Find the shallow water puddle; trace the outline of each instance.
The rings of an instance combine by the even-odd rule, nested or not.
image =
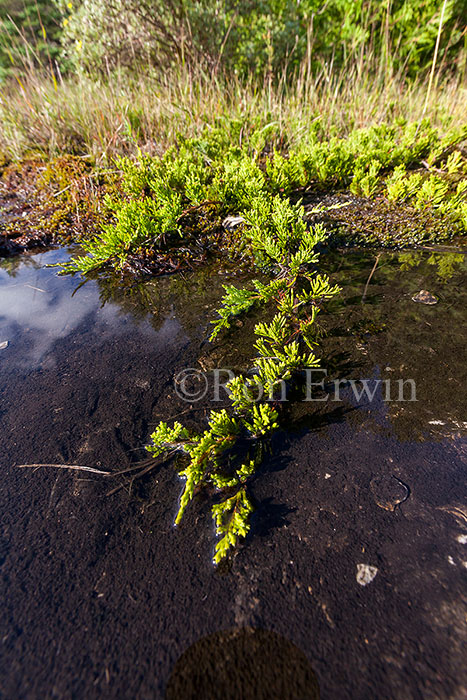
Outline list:
[[[15,464],[44,462],[81,464],[114,470],[128,466],[156,423],[185,411],[193,422],[202,422],[210,403],[190,408],[174,396],[173,376],[186,367],[244,366],[251,355],[251,324],[248,320],[212,347],[203,342],[227,277],[214,268],[128,286],[100,276],[84,284],[44,266],[70,255],[63,249],[4,260],[0,265],[0,479],[0,566],[2,602],[2,687],[6,697],[164,697],[166,686],[184,682],[182,654],[190,648],[196,667],[200,642],[235,628],[234,649],[252,629],[269,630],[285,649],[290,642],[307,657],[323,698],[463,698],[467,687],[463,645],[467,639],[463,581],[467,562],[465,345],[464,334],[467,301],[465,257],[457,253],[383,253],[375,265],[376,253],[358,251],[322,255],[326,270],[344,287],[343,296],[323,320],[328,332],[322,344],[328,374],[320,398],[332,391],[334,378],[342,379],[341,401],[298,402],[290,417],[290,431],[279,434],[253,488],[256,510],[252,534],[228,566],[215,570],[210,564],[214,543],[204,502],[194,504],[180,528],[171,527],[181,485],[171,465],[162,467],[133,488],[108,497],[109,483],[98,477],[54,470],[22,471]],[[385,400],[383,380],[414,379],[417,401]],[[373,399],[356,394],[349,380],[377,382]],[[438,297],[438,303],[429,307],[411,300],[422,289]]]
[[[54,363],[54,349],[57,342],[65,339],[74,333],[90,332],[91,327],[96,338],[114,334],[117,342],[120,333],[134,322],[130,314],[124,315],[120,306],[109,299],[102,302],[102,292],[97,281],[91,280],[79,288],[81,280],[68,276],[58,276],[56,268],[46,267],[69,258],[69,254],[63,250],[52,250],[42,253],[9,259],[0,263],[0,336],[7,338],[9,352],[2,355],[3,362],[10,366],[37,367]],[[173,341],[181,331],[181,324],[170,313],[170,306],[163,315],[162,325],[154,332],[148,322],[138,324],[138,334],[146,333],[153,343],[167,344]]]
[[[408,252],[375,254],[370,252],[350,252],[328,256],[324,261],[330,273],[343,287],[343,297],[333,306],[334,316],[329,319],[329,334],[324,343],[330,375],[357,379],[368,379],[368,391],[375,393],[373,400],[368,402],[368,394],[363,394],[362,401],[357,400],[362,386],[346,392],[355,405],[370,404],[376,417],[377,409],[384,413],[400,439],[417,439],[467,433],[467,415],[465,334],[467,325],[467,257],[459,253]],[[412,301],[413,294],[424,288],[439,299],[436,305],[426,305]]]

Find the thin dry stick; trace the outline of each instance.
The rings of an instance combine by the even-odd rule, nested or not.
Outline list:
[[[374,265],[367,280],[364,290],[364,292],[362,296],[361,303],[364,303],[366,296],[369,284],[376,269],[381,255],[381,253],[378,253],[376,257]]]
[[[76,470],[89,472],[107,476],[111,476],[113,474],[111,472],[100,470],[86,466],[76,465],[52,464],[23,464],[17,465],[19,469],[20,468],[34,468],[51,467],[55,468]]]
[[[132,477],[129,482],[129,494],[131,491],[134,481],[138,478],[146,474],[152,470],[158,463],[154,463],[147,466],[140,472]],[[113,495],[123,488],[124,488],[126,484],[120,484],[105,495],[109,496]]]
[[[150,465],[154,466],[158,464],[155,457],[149,457],[148,459],[142,460],[136,464],[132,466],[116,472],[111,473],[113,476],[117,476],[142,469],[146,468],[149,464]],[[163,455],[163,459],[167,459],[177,450],[174,450],[165,455]]]
[[[143,461],[131,468],[115,473],[115,475],[124,474],[137,469],[142,469],[139,473],[134,475],[130,480],[129,485],[130,493],[134,482],[134,481],[149,472],[164,461],[168,460],[177,450],[175,449],[164,455],[163,455],[161,460],[158,461],[157,459],[152,457]],[[116,487],[107,493],[107,497],[113,495],[123,488],[124,488],[126,484],[121,484]]]
[[[188,413],[203,410],[207,411],[208,410],[205,406],[202,406],[198,407],[191,407],[187,409],[172,416],[171,416],[170,420],[172,420]],[[149,423],[149,425],[154,425],[159,424],[155,422],[151,422],[153,423]],[[154,415],[164,415],[161,413],[157,413]]]

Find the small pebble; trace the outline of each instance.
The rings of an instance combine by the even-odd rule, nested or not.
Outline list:
[[[240,216],[229,216],[224,219],[222,223],[223,227],[227,230],[233,230],[241,224],[244,223],[244,218]]]
[[[3,350],[7,348],[9,344],[9,340],[0,342],[0,350]]]
[[[412,297],[412,301],[419,303],[422,303],[426,305],[434,305],[439,301],[436,297],[426,290],[422,290]]]
[[[376,576],[378,572],[377,567],[365,564],[357,564],[357,571],[356,580],[361,586],[365,586],[373,581]]]

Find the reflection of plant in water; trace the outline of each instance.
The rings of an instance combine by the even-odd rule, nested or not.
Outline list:
[[[187,285],[181,277],[175,277],[162,279],[156,284],[149,282],[142,282],[123,284],[121,280],[114,275],[103,278],[96,276],[99,287],[99,296],[102,306],[110,302],[118,304],[124,313],[130,313],[137,318],[145,318],[150,312],[156,316],[160,310],[166,312],[172,298],[179,299],[187,298],[188,294]]]
[[[400,266],[401,271],[406,271],[418,266],[422,261],[425,257],[421,251],[415,251],[411,252],[402,253],[398,255],[398,259]]]
[[[460,253],[433,253],[427,258],[423,252],[419,251],[400,253],[398,257],[402,272],[419,266],[422,262],[426,262],[436,268],[437,274],[440,280],[445,282],[452,278],[455,274],[459,272],[461,266],[465,261],[465,256]]]
[[[35,260],[29,256],[24,256],[16,255],[11,257],[0,259],[0,269],[5,270],[9,276],[16,277],[20,267],[30,267],[34,269],[40,269],[41,265]]]
[[[367,339],[383,332],[387,327],[387,323],[377,321],[373,318],[364,318],[356,322],[352,328],[352,334],[360,341],[368,340]]]
[[[328,332],[322,344],[326,358],[351,353],[348,364],[344,370],[327,362],[330,378],[353,378],[357,367],[359,377],[376,376],[396,384],[400,380],[414,379],[417,401],[390,401],[382,408],[391,426],[391,432],[400,440],[418,441],[451,435],[465,428],[466,405],[464,356],[467,297],[465,282],[467,267],[465,257],[450,253],[418,251],[405,254],[384,253],[370,285],[366,303],[361,305],[361,293],[375,257],[368,252],[348,251],[344,257],[341,253],[329,253],[324,261],[325,269],[337,275],[346,292],[330,305],[327,323]],[[411,302],[413,292],[423,287],[440,295],[440,304],[428,307]],[[438,267],[445,256],[448,271],[454,261],[454,274],[447,282],[437,277]],[[373,429],[365,412],[360,417],[364,431]],[[359,347],[349,339],[357,335]],[[392,400],[397,396],[397,388],[391,395]],[[401,265],[405,261],[405,270],[401,272]]]
[[[446,281],[455,275],[459,270],[460,265],[465,261],[465,255],[453,253],[445,254],[437,254],[433,253],[428,259],[428,264],[436,266],[438,275],[441,280]]]
[[[124,313],[130,313],[135,317],[141,319],[149,319],[152,326],[158,330],[171,311],[183,327],[185,332],[190,336],[200,330],[200,325],[208,313],[210,307],[215,308],[223,294],[223,281],[229,272],[237,274],[239,269],[227,269],[223,275],[219,274],[219,264],[213,263],[183,275],[177,274],[136,282],[130,278],[121,279],[115,275],[101,276],[93,274],[99,286],[99,297],[102,305],[111,302],[120,306]]]

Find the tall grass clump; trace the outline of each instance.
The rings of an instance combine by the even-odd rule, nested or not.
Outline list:
[[[400,119],[417,122],[424,112],[433,126],[447,129],[466,120],[467,88],[460,83],[458,78],[442,79],[432,87],[428,108],[424,110],[426,86],[423,82],[408,82],[383,76],[377,81],[368,74],[360,74],[353,64],[334,75],[301,76],[295,81],[267,87],[251,79],[241,83],[235,76],[214,79],[202,71],[195,75],[182,67],[165,76],[127,76],[120,71],[99,79],[84,75],[52,79],[37,68],[29,68],[19,79],[0,86],[0,152],[15,161],[31,153],[40,153],[48,157],[67,152],[91,158],[97,165],[109,165],[117,154],[136,155],[140,149],[149,154],[161,154],[176,141],[178,134],[193,137],[200,136],[206,126],[224,118],[243,120],[245,138],[250,131],[273,122],[277,125],[281,141],[291,145],[304,137],[310,129],[324,138],[347,135],[353,130],[375,124],[392,123]]]

